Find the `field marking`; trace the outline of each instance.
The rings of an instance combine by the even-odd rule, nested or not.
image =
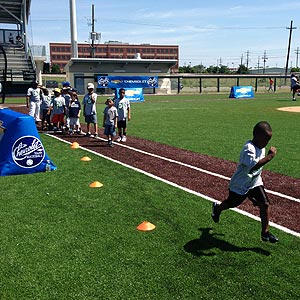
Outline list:
[[[216,202],[220,203],[221,202],[213,198],[203,194],[189,189],[179,185],[170,181],[157,176],[127,164],[114,159],[110,157],[86,148],[79,146],[79,148],[95,155],[101,157],[118,164],[128,168],[152,178],[167,184],[182,190],[191,194],[195,195],[212,202]],[[282,231],[297,237],[300,237],[300,233],[297,232],[285,227],[275,223],[269,221],[269,225]],[[260,221],[260,218],[256,216],[237,208],[232,208],[231,210],[235,211],[241,214],[257,221]],[[72,143],[56,136],[47,134],[46,135],[56,139],[63,142],[71,145]],[[102,138],[98,139],[104,140],[106,140]],[[127,146],[125,147],[132,148],[128,146]]]
[[[114,143],[125,148],[147,155],[164,160],[170,162],[189,168],[209,175],[224,179],[229,181],[231,179],[229,177],[213,172],[197,167],[171,159],[161,156],[151,153],[135,148],[129,146],[124,144],[118,143]],[[300,199],[271,190],[265,189],[266,191],[267,192],[273,195],[293,201],[300,203]],[[105,141],[107,141],[106,140],[102,138],[98,138]]]

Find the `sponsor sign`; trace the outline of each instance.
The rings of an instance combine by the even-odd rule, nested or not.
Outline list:
[[[231,86],[231,91],[229,97],[230,98],[238,98],[236,99],[243,98],[254,98],[253,86],[234,86],[232,88]]]
[[[30,116],[15,112],[9,109],[0,109],[0,116],[0,176],[25,174],[29,174],[38,172],[51,171],[56,169],[56,167],[47,155],[36,128],[34,119]]]
[[[125,90],[125,98],[129,100],[131,102],[143,102],[144,100],[143,89],[141,88],[128,88],[126,89]],[[115,97],[118,98],[119,96],[119,90],[121,89],[116,89],[115,92]]]
[[[157,88],[158,86],[158,77],[156,76],[98,76],[97,79],[98,84],[98,88],[151,88]]]

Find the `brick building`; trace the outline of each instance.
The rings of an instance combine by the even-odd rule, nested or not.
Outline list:
[[[90,44],[78,44],[78,58],[115,58],[134,59],[139,55],[141,59],[174,59],[178,61],[178,46],[170,45],[152,45],[148,44],[132,45],[126,43],[116,42],[107,42],[103,44],[95,44],[93,49]],[[62,72],[64,72],[64,68],[68,62],[71,58],[71,43],[50,43],[50,59],[51,65],[55,64],[59,65]],[[178,70],[178,62],[175,67],[172,68],[171,72],[175,74]]]
[[[141,44],[135,45],[113,41],[102,44],[96,44],[92,48],[90,44],[78,43],[78,58],[95,58],[124,59],[133,59],[138,57],[139,55],[141,59],[162,59],[166,60],[168,59],[177,60],[177,64],[171,68],[171,73],[176,73],[178,70],[179,48],[175,45],[159,45]],[[71,58],[71,43],[50,43],[50,59],[51,65],[58,64],[62,72],[64,72],[64,68]]]

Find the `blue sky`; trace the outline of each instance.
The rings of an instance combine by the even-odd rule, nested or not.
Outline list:
[[[76,0],[77,28],[78,42],[88,41],[91,19],[92,3],[95,7],[95,31],[101,32],[101,43],[111,40],[139,44],[146,43],[179,45],[180,57],[180,65],[196,65],[201,63],[206,66],[221,64],[236,68],[242,61],[245,65],[248,57],[248,67],[262,66],[264,53],[267,57],[266,66],[273,67],[285,67],[286,61],[290,22],[293,20],[293,27],[297,27],[292,34],[292,39],[289,66],[296,66],[297,58],[297,47],[300,47],[300,0],[247,1],[221,0],[208,1],[198,0],[175,1],[177,0],[125,1],[118,0],[102,1]],[[69,0],[32,0],[29,22],[29,34],[34,45],[47,45],[51,42],[70,42],[70,25]],[[298,66],[300,65],[300,54]]]

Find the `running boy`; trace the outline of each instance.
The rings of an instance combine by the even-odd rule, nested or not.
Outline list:
[[[129,100],[125,98],[125,90],[126,89],[123,88],[119,89],[119,96],[115,101],[115,107],[117,108],[118,112],[118,124],[117,122],[118,132],[119,136],[117,140],[118,142],[123,141],[121,142],[126,142],[127,138],[126,136],[127,132],[127,120],[130,121],[131,117],[130,102]]]
[[[106,99],[108,100],[104,103],[107,105],[105,109],[104,110],[103,124],[104,130],[104,134],[107,136],[108,140],[108,144],[110,147],[114,147],[112,143],[113,139],[116,134],[117,123],[118,119],[118,113],[116,108],[114,105],[114,100],[112,99]]]
[[[261,234],[261,239],[266,242],[276,243],[280,240],[269,232],[269,199],[264,189],[261,174],[264,165],[272,160],[275,156],[277,151],[275,147],[272,146],[265,157],[265,149],[272,136],[272,130],[270,124],[264,121],[261,121],[254,126],[253,133],[253,139],[246,142],[241,152],[238,166],[229,183],[229,195],[227,199],[220,204],[213,203],[212,212],[212,218],[215,223],[219,222],[220,215],[223,210],[239,206],[247,197],[251,200],[254,206],[258,206],[260,210],[261,225],[262,229]]]

